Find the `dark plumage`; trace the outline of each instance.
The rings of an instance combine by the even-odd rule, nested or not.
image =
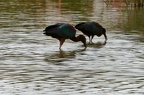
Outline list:
[[[59,47],[61,50],[61,47],[67,38],[68,39],[69,39],[75,42],[81,41],[84,45],[86,49],[86,38],[82,35],[78,35],[80,36],[75,37],[76,33],[76,30],[72,25],[64,23],[56,23],[58,24],[51,25],[45,28],[44,33],[45,34],[48,36],[50,36],[59,40],[60,42],[60,47]]]
[[[93,37],[96,35],[99,37],[103,34],[105,38],[105,40],[107,40],[106,29],[102,27],[99,23],[93,22],[83,22],[78,24],[74,27],[79,30],[89,37],[90,42],[92,42]]]

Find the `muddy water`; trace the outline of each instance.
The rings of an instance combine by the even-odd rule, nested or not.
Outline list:
[[[107,2],[103,2],[100,0],[80,0],[79,2],[76,0],[65,0],[61,2],[56,0],[32,0],[28,1],[22,0],[2,0],[0,3],[0,49],[0,94],[3,95],[144,95],[144,26],[144,10],[140,8],[125,7],[125,3],[112,2],[107,5]],[[89,44],[88,37],[87,42],[88,47],[85,51],[81,43],[75,43],[67,39],[62,48],[62,50],[59,50],[59,42],[55,39],[48,37],[43,34],[42,30],[48,25],[54,24],[58,22],[62,22],[71,23],[73,26],[82,21],[96,21],[103,25],[107,30],[108,41],[105,44],[103,36],[99,38],[94,36],[93,44]],[[82,34],[78,30],[77,34]]]

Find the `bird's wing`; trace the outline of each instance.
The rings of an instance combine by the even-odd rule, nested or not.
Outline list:
[[[74,27],[77,29],[81,31],[81,32],[85,32],[86,31],[90,29],[88,29],[89,27],[86,22],[83,22],[78,24]]]
[[[76,31],[73,26],[72,26],[68,24],[64,24],[59,27],[60,31],[59,36],[63,37],[64,38],[71,38],[75,36],[76,32]]]
[[[44,31],[48,34],[53,33],[59,31],[58,29],[59,25],[57,24],[53,25],[51,25],[47,27],[46,27]]]
[[[45,27],[47,28],[43,31],[45,31],[44,35],[45,34],[48,36],[52,36],[56,38],[58,37],[61,38],[71,38],[75,36],[76,32],[75,28],[72,26],[68,24],[62,23],[56,23],[58,24],[47,26],[49,27]]]
[[[93,22],[81,22],[83,23],[79,23],[79,24],[75,26],[76,28],[77,29],[84,33],[84,34],[89,35],[95,35],[100,36],[102,34],[101,30],[102,32],[102,27],[99,23]]]

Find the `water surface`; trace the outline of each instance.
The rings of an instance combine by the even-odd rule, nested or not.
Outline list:
[[[76,0],[62,0],[61,2],[57,0],[39,0],[41,1],[33,0],[29,1],[21,0],[2,0],[0,3],[0,10],[1,8],[0,17],[0,76],[0,94],[3,95],[61,95],[144,95],[144,52],[144,16],[144,12],[143,8],[126,7],[124,3],[112,2],[107,5],[107,2],[102,2],[102,0],[80,0],[79,2]],[[62,47],[62,50],[59,50],[59,43],[56,39],[43,35],[43,31],[46,26],[60,22],[71,23],[69,24],[75,25],[78,23],[85,21],[97,21],[107,29],[108,42],[104,42],[104,37],[94,37],[93,44],[89,44],[88,37],[87,38],[87,48],[85,51],[82,43],[78,42],[77,43],[67,40]],[[77,35],[82,33],[78,31]]]

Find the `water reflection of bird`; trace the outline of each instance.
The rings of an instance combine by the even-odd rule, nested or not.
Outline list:
[[[56,51],[52,53],[45,54],[45,59],[44,60],[48,62],[54,63],[55,65],[55,63],[58,64],[60,64],[57,62],[61,62],[74,58],[76,55],[76,51],[67,51],[59,50],[61,51]]]
[[[90,44],[91,42],[92,44],[92,40],[95,35],[97,35],[99,37],[103,34],[105,38],[106,42],[107,40],[106,29],[102,27],[99,23],[95,22],[83,22],[78,24],[74,27],[79,30],[89,37]]]
[[[92,43],[87,44],[88,48],[89,47],[101,48],[105,46],[107,42],[105,40],[104,42],[100,42]]]
[[[44,31],[45,31],[44,34],[46,34],[48,36],[52,36],[54,38],[58,39],[60,42],[60,47],[59,47],[61,50],[61,47],[67,38],[68,39],[69,39],[75,42],[81,41],[84,45],[86,49],[86,39],[83,35],[79,35],[76,37],[75,38],[76,32],[76,30],[72,25],[64,23],[56,23],[58,24],[51,25],[47,27],[46,27]]]

